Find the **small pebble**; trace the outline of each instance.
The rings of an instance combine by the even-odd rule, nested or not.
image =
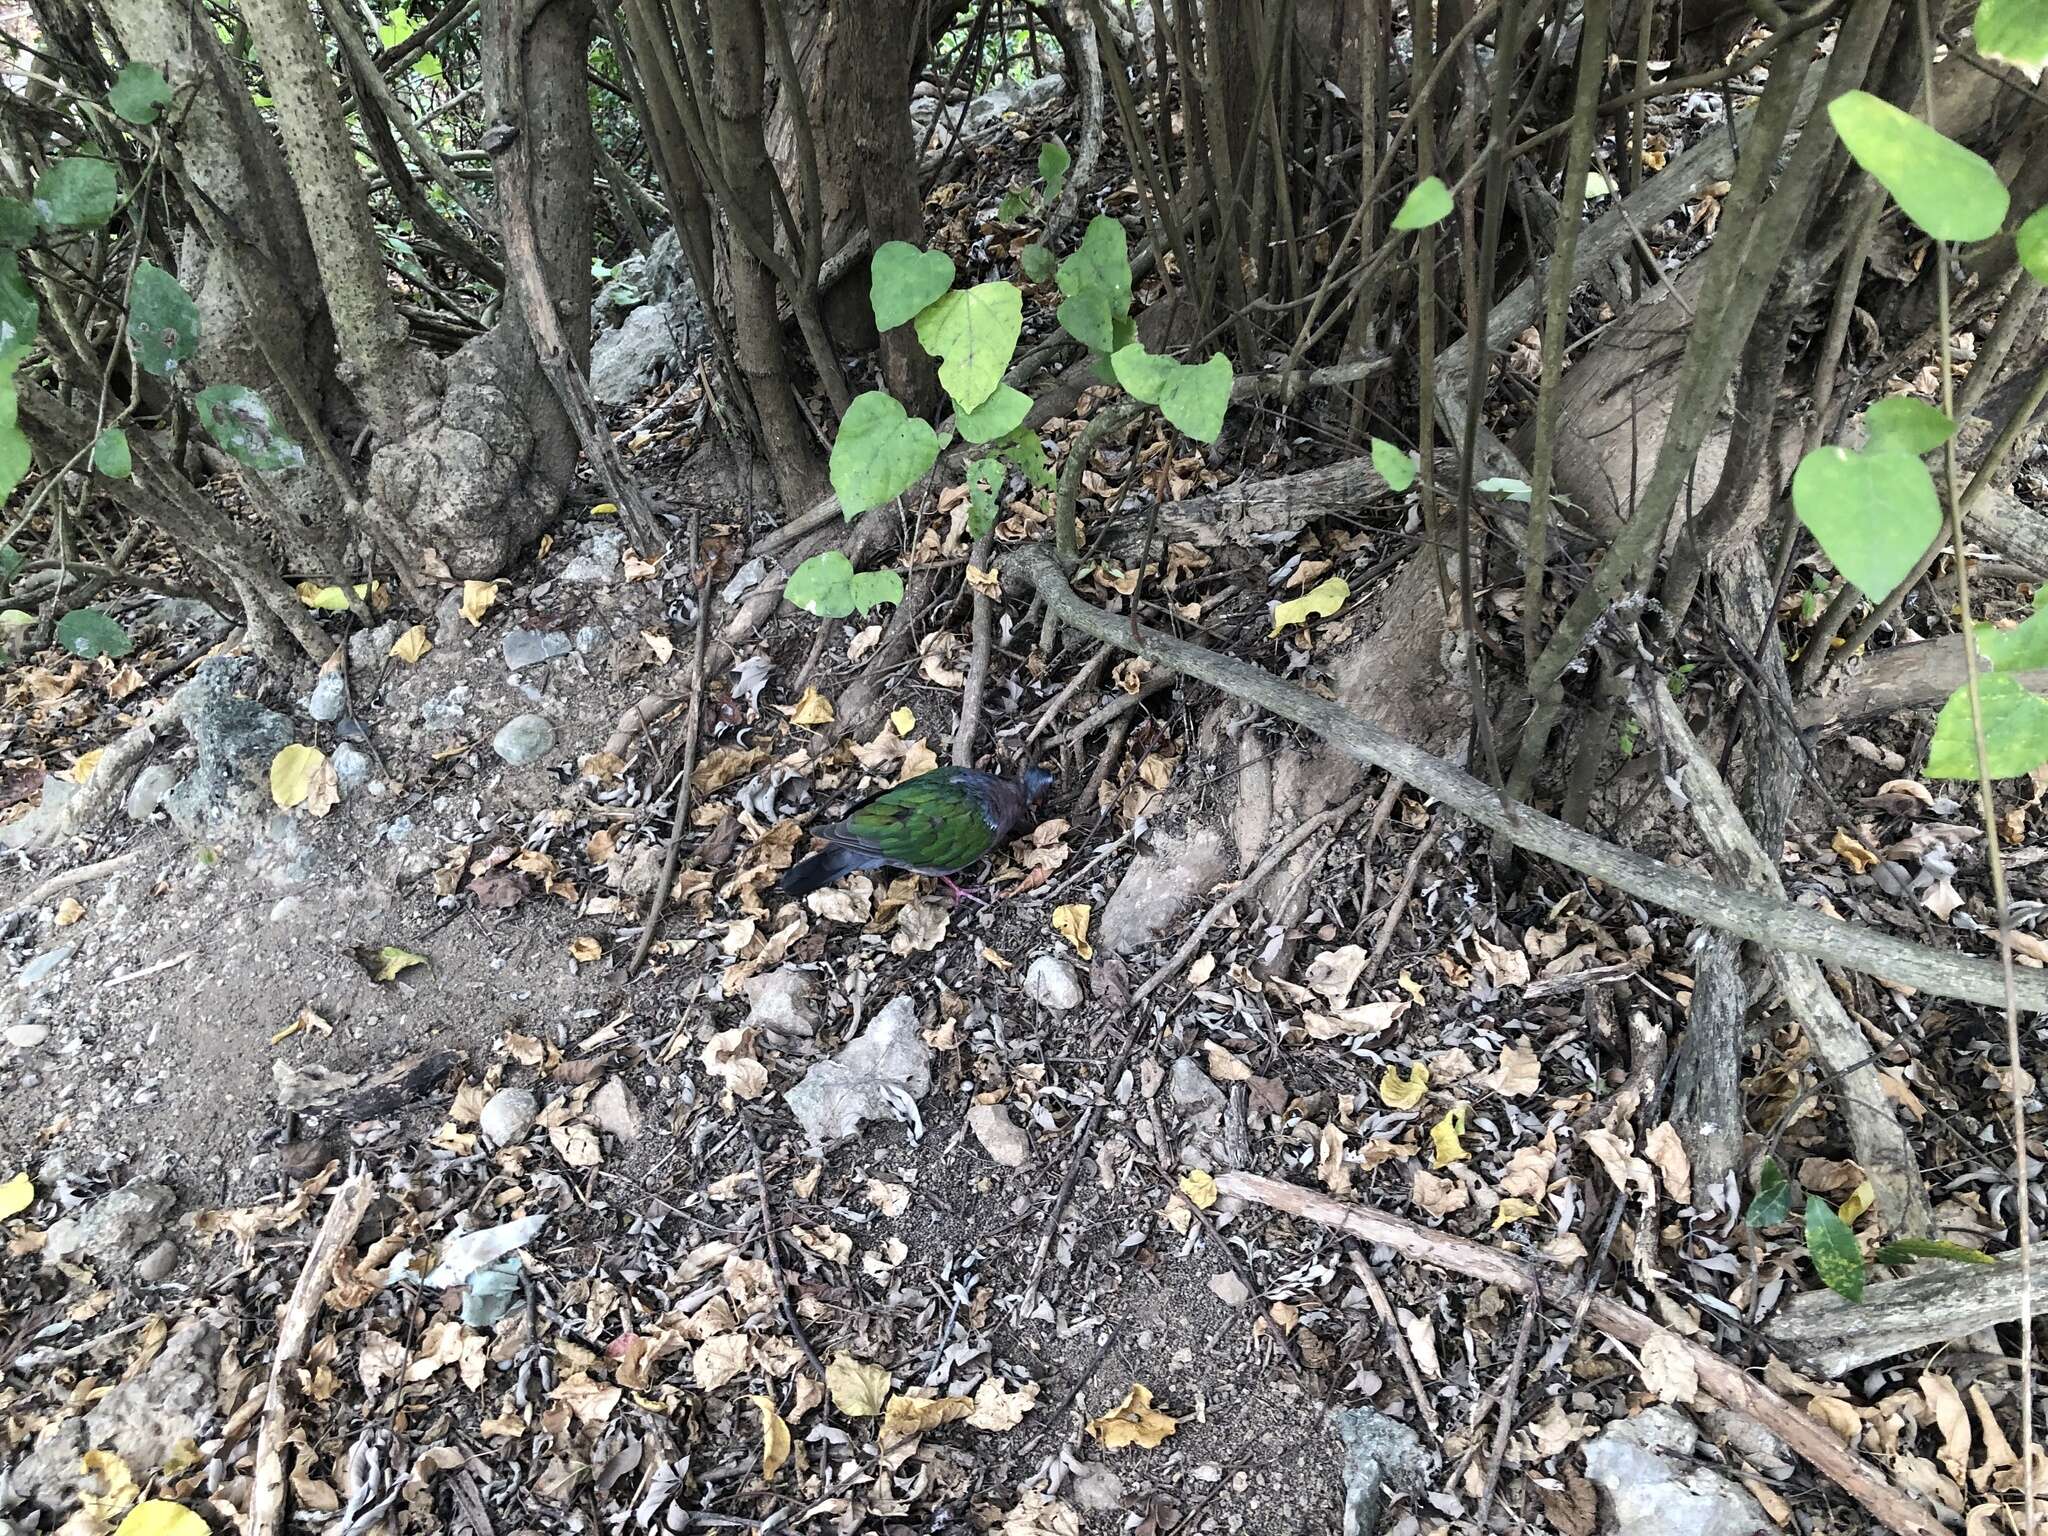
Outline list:
[[[967,1114],[967,1123],[982,1147],[995,1162],[1009,1168],[1022,1167],[1029,1159],[1029,1147],[1024,1132],[1012,1119],[1008,1111],[999,1104],[980,1104],[971,1107]]]
[[[554,725],[544,717],[536,714],[523,714],[509,721],[493,738],[493,750],[500,759],[512,766],[523,766],[535,763],[552,751],[557,740]]]
[[[1042,1006],[1056,1012],[1067,1012],[1079,1007],[1083,1000],[1082,988],[1072,968],[1061,958],[1052,954],[1043,954],[1034,959],[1027,970],[1024,987],[1027,995]]]
[[[505,1088],[498,1091],[486,1104],[480,1115],[479,1130],[486,1140],[495,1146],[511,1145],[523,1141],[532,1129],[538,1114],[538,1104],[535,1095],[528,1090],[516,1088]]]
[[[41,1045],[46,1041],[50,1033],[49,1025],[37,1023],[24,1023],[8,1026],[4,1033],[5,1042],[12,1047],[26,1049]]]
[[[156,1284],[166,1280],[177,1266],[179,1254],[174,1242],[166,1240],[155,1245],[136,1263],[136,1276],[145,1283]]]

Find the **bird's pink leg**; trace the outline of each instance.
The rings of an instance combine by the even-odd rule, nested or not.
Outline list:
[[[956,905],[963,900],[975,905],[988,905],[988,900],[975,889],[961,887],[948,876],[937,876],[948,890]]]

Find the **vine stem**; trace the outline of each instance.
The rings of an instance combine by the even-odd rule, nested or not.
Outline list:
[[[1986,836],[1987,865],[1995,904],[2004,995],[2004,1021],[2010,1072],[2007,1082],[2018,1194],[2015,1204],[2022,1294],[2032,1295],[2032,1255],[2029,1162],[2026,1134],[2025,1097],[2009,897],[1988,760],[1967,555],[1964,540],[1960,477],[1956,455],[1948,241],[1935,241],[1941,401],[1952,428],[1942,447],[1950,540],[1956,567],[1963,642],[1965,685],[1976,757],[1979,810]],[[2022,1530],[2032,1532],[2035,1528],[2034,1403],[2035,1364],[2032,1307],[2020,1311],[2020,1401],[2023,1490]],[[1934,127],[1935,98],[1932,74],[1933,39],[1926,0],[1916,0],[1923,88],[1929,126]]]

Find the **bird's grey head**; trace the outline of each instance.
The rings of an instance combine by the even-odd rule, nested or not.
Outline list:
[[[1055,780],[1055,775],[1050,771],[1036,767],[1027,767],[1021,777],[1021,782],[1028,799],[1035,801],[1051,788]]]

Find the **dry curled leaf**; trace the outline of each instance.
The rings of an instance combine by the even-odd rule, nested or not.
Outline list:
[[[1430,1134],[1433,1148],[1432,1166],[1438,1169],[1466,1159],[1471,1155],[1460,1140],[1467,1126],[1467,1106],[1457,1102],[1432,1126]]]
[[[834,1407],[851,1418],[873,1417],[883,1413],[891,1384],[891,1374],[882,1367],[862,1362],[842,1352],[834,1355],[826,1370],[827,1386]]]
[[[1405,1077],[1400,1069],[1390,1066],[1383,1071],[1378,1086],[1379,1096],[1388,1108],[1402,1110],[1412,1109],[1421,1102],[1426,1092],[1430,1078],[1430,1070],[1427,1065],[1415,1063]]]
[[[765,1395],[750,1395],[747,1400],[760,1414],[763,1440],[761,1475],[763,1481],[770,1481],[789,1458],[793,1449],[790,1429],[777,1410],[773,1399]]]
[[[389,650],[389,655],[409,665],[415,665],[434,648],[424,624],[416,624],[398,637]]]
[[[798,701],[790,717],[792,725],[810,727],[832,723],[835,718],[834,705],[814,687],[808,687]]]
[[[972,1399],[962,1396],[928,1397],[894,1394],[888,1398],[877,1444],[883,1449],[944,1424],[968,1418],[975,1407]]]
[[[1087,904],[1076,903],[1057,906],[1052,913],[1051,924],[1054,932],[1067,939],[1082,959],[1092,959],[1094,951],[1087,937],[1092,908]]]
[[[497,596],[497,583],[493,581],[464,580],[459,612],[473,626],[480,626],[486,613],[495,603]]]
[[[1087,1422],[1085,1431],[1108,1450],[1132,1446],[1154,1449],[1177,1431],[1178,1420],[1153,1407],[1151,1391],[1143,1384],[1133,1382],[1119,1405],[1109,1413]]]

